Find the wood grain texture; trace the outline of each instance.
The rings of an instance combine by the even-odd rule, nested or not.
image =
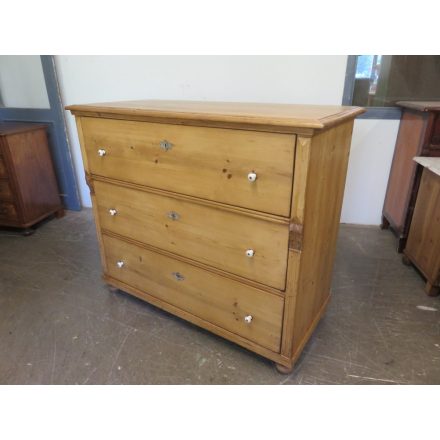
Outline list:
[[[0,136],[5,136],[11,134],[16,134],[31,131],[48,128],[45,124],[36,123],[18,122],[0,122]]]
[[[167,197],[173,198],[177,200],[184,200],[195,204],[238,214],[243,214],[257,219],[285,225],[289,225],[291,219],[272,214],[231,205],[227,205],[219,202],[169,191],[159,189],[132,183],[95,175],[93,176],[87,173],[86,176],[86,181],[93,186],[93,182],[98,181],[124,187],[129,189],[133,189]]]
[[[157,307],[183,319],[209,331],[219,336],[227,339],[249,350],[275,362],[286,366],[290,366],[290,360],[276,352],[268,349],[248,339],[214,324],[204,319],[150,294],[142,290],[138,289],[108,275],[104,275],[103,278],[110,288],[119,289],[145,301]]]
[[[0,124],[1,151],[0,162],[0,175],[2,179],[0,187],[0,198],[13,202],[13,207],[8,207],[9,216],[1,221],[1,225],[27,228],[52,214],[63,210],[50,154],[45,126],[40,124],[16,123]]]
[[[386,227],[390,226],[398,237],[398,252],[402,252],[405,246],[417,195],[421,174],[416,172],[416,166],[412,160],[414,156],[440,157],[440,114],[435,105],[424,105],[428,103],[414,102],[403,105],[403,112],[393,158],[382,215],[382,225]]]
[[[21,201],[24,220],[25,224],[47,213],[54,212],[62,208],[61,202],[47,140],[47,136],[44,129],[39,129],[28,132],[24,132],[8,135],[7,140],[9,155],[16,179],[16,190]]]
[[[0,178],[6,178],[7,176],[7,172],[6,165],[2,156],[0,155]],[[1,154],[1,150],[0,149],[0,154]]]
[[[364,112],[364,108],[356,107],[279,104],[245,103],[229,102],[183,101],[148,100],[141,100],[137,101],[129,101],[66,106],[74,114],[86,115],[90,114],[104,116],[121,115],[129,119],[134,117],[157,118],[180,120],[187,120],[196,124],[205,121],[221,122],[236,124],[246,124],[281,127],[293,127],[297,130],[301,128],[322,129],[338,124],[346,120],[351,119]]]
[[[430,284],[435,287],[440,285],[440,176],[425,168],[423,171],[407,242],[404,252],[416,266],[425,276]]]
[[[111,284],[275,361],[289,372],[318,323],[328,303],[332,269],[354,116],[364,109],[351,109],[307,108],[303,106],[231,105],[158,102],[128,104],[115,103],[108,106],[74,106],[87,179],[91,194],[106,281]],[[252,170],[258,174],[256,185],[250,186],[246,174]],[[255,250],[255,257],[250,261],[242,252],[248,247]],[[166,152],[160,148],[160,140],[166,140],[173,145]],[[253,315],[252,325],[244,324],[243,317]],[[166,217],[170,211],[178,215],[174,219]],[[102,157],[97,154],[100,147],[107,153]],[[117,261],[124,261],[122,268],[117,267]],[[109,209],[116,209],[116,215],[110,215]],[[308,122],[300,122],[301,117],[308,118]]]
[[[353,121],[348,121],[331,130],[322,133],[313,137],[310,144],[305,140],[298,139],[298,147],[310,148],[306,184],[306,192],[303,215],[304,226],[303,237],[303,246],[300,257],[298,280],[296,287],[296,294],[293,329],[292,354],[292,359],[296,359],[310,334],[310,328],[316,325],[317,318],[322,312],[329,297],[334,260],[349,155],[350,144],[353,126]]]
[[[158,254],[190,264],[203,270],[211,272],[215,274],[256,288],[284,298],[284,292],[263,284],[255,282],[254,280],[247,279],[205,264],[171,252],[160,248],[154,247],[148,244],[130,238],[126,236],[122,236],[111,231],[102,229],[102,234],[130,243],[138,247],[144,248]]]
[[[0,224],[7,226],[14,226],[19,220],[18,212],[17,208],[14,203],[9,202],[0,200]]]
[[[412,109],[420,111],[440,111],[440,101],[399,101],[395,104],[401,107]]]
[[[10,185],[8,181],[9,180],[0,180],[0,200],[6,201],[10,201],[14,200],[14,196]]]
[[[283,323],[282,345],[281,354],[290,359],[293,366],[293,360],[292,355],[295,319],[296,303],[298,291],[298,284],[300,272],[301,252],[302,252],[304,228],[304,220],[306,197],[312,138],[305,138],[298,136],[295,154],[295,160],[294,179],[292,195],[291,225],[295,226],[299,226],[302,234],[301,241],[301,246],[295,248],[289,245],[287,278],[286,282],[285,305]]]
[[[284,291],[286,274],[288,237],[288,226],[277,223],[255,219],[249,216],[203,206],[186,201],[127,188],[98,181],[94,181],[94,187],[101,228],[112,231],[116,233],[189,258],[279,289]],[[245,255],[249,248],[256,252],[251,259]],[[116,215],[110,215],[109,209],[115,209]],[[177,217],[174,221],[171,213]]]
[[[427,116],[421,113],[409,112],[404,112],[402,118],[400,125],[393,158],[383,210],[383,214],[398,233],[402,233],[404,230],[407,212],[414,180],[416,165],[413,161],[413,157],[420,155],[423,146],[423,142],[427,121]]]
[[[435,118],[432,125],[433,125],[433,131],[429,144],[429,149],[435,150],[438,152],[440,149],[440,111],[435,114]]]
[[[162,300],[241,336],[275,352],[279,352],[281,336],[281,326],[284,301],[280,297],[230,280],[199,269],[193,266],[130,244],[124,241],[103,235],[103,241],[107,262],[107,272],[109,276],[150,294]],[[252,316],[252,322],[247,324],[244,319],[248,315]],[[121,260],[124,264],[121,269],[116,265]]]
[[[82,118],[82,127],[90,174],[103,176],[194,196],[284,216],[288,216],[290,211],[291,186],[293,169],[293,147],[295,140],[293,136],[274,133],[260,133],[198,127],[188,127],[128,121],[120,121],[91,118]],[[174,144],[170,150],[164,151],[160,146],[160,142],[165,140]],[[257,173],[257,180],[249,183],[247,175],[252,172]],[[98,155],[98,149],[104,149],[107,153],[102,157]]]

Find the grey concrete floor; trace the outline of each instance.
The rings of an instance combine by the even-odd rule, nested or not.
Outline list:
[[[69,212],[63,219],[43,223],[34,235],[26,238],[10,231],[0,230],[0,383],[5,384],[440,384],[440,297],[428,298],[423,291],[424,281],[413,268],[404,266],[395,250],[396,243],[392,234],[375,227],[341,226],[333,282],[333,296],[326,314],[306,347],[293,372],[289,376],[279,375],[271,362],[124,293],[110,293],[100,278],[100,261],[91,210],[84,210],[78,213]]]

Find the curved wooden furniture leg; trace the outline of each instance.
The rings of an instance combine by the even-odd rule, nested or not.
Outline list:
[[[292,365],[291,367],[287,367],[283,365],[276,363],[275,364],[276,369],[279,373],[284,374],[290,374],[293,370],[294,366]]]
[[[406,237],[404,237],[400,236],[398,239],[398,244],[397,251],[398,253],[402,253],[405,248],[406,244]]]
[[[412,264],[410,259],[404,254],[402,256],[402,263],[407,266],[411,266]]]
[[[436,296],[440,294],[440,287],[438,286],[434,286],[428,281],[427,280],[425,287],[425,291],[428,296]]]

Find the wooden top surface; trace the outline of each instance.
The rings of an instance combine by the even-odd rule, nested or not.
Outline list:
[[[198,121],[203,121],[244,124],[322,129],[355,117],[366,110],[360,107],[276,104],[226,102],[186,101],[143,100],[129,101],[66,106],[74,114],[107,116],[116,115],[121,115],[129,118],[130,116]]]
[[[47,127],[47,125],[39,123],[17,122],[0,122],[0,136],[9,135],[38,129]]]
[[[417,156],[419,157],[414,157],[414,161],[415,161],[424,167],[427,168],[434,173],[440,176],[440,157],[425,157]]]
[[[398,101],[396,104],[401,107],[413,109],[421,111],[440,111],[440,101]]]

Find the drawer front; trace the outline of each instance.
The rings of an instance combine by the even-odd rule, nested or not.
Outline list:
[[[13,200],[13,194],[8,181],[6,180],[0,180],[0,200]]]
[[[103,241],[108,269],[108,275],[205,320],[241,336],[275,352],[279,353],[284,302],[282,297],[236,282],[188,264],[153,252],[103,234]],[[122,267],[118,267],[118,262],[123,263]]]
[[[285,289],[288,246],[288,225],[277,223],[169,197],[123,187],[94,180],[94,186],[101,227],[119,234],[186,257],[273,287],[281,290]]]
[[[294,135],[211,128],[182,126],[142,122],[92,118],[81,118],[85,146],[90,172],[93,174],[190,195],[229,204],[284,216],[289,216],[291,199],[295,139]]]
[[[0,219],[11,221],[14,221],[18,219],[18,215],[17,212],[15,205],[13,203],[5,202],[0,200]]]
[[[4,178],[7,177],[7,171],[5,163],[3,158],[0,154],[0,178]]]

